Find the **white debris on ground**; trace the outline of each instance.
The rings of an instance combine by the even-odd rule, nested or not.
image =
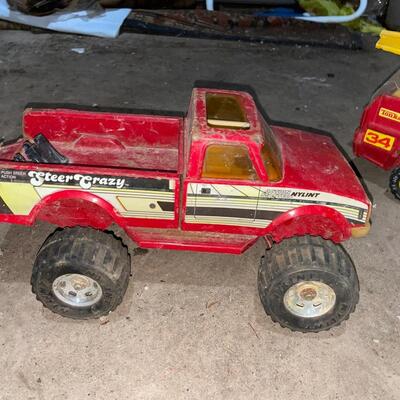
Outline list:
[[[70,49],[73,53],[74,52],[78,54],[84,54],[85,52],[85,48],[72,48]]]

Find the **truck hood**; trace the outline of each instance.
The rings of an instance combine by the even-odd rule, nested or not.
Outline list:
[[[370,205],[368,197],[360,181],[344,156],[330,137],[326,135],[312,133],[290,128],[274,126],[273,130],[281,146],[282,151],[283,171],[283,179],[278,186],[329,193],[353,199],[364,203]]]

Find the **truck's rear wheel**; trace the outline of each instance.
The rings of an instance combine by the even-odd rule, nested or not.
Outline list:
[[[287,239],[267,251],[261,262],[258,277],[258,287],[261,300],[267,314],[271,316],[273,321],[294,331],[309,332],[317,332],[329,329],[340,324],[344,320],[354,311],[359,298],[359,285],[356,272],[351,260],[342,247],[331,242],[318,237],[304,236]]]
[[[399,200],[400,200],[400,167],[399,167],[397,168],[396,168],[391,172],[389,184],[390,189],[393,195]]]
[[[31,279],[32,291],[43,305],[52,311],[66,317],[77,319],[84,319],[97,318],[107,314],[112,311],[121,303],[128,284],[130,272],[130,258],[126,247],[111,234],[88,228],[77,227],[58,230],[49,236],[39,251],[34,265]]]

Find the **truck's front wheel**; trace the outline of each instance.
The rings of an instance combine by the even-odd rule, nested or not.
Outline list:
[[[340,324],[343,320],[347,319],[354,310],[359,298],[359,285],[356,272],[351,260],[342,247],[318,237],[305,236],[287,239],[268,250],[260,265],[258,279],[258,287],[261,300],[266,312],[275,322],[294,331],[309,332],[317,332],[329,329]]]
[[[121,302],[129,281],[130,269],[130,258],[126,248],[121,242],[110,234],[92,229],[79,227],[58,230],[47,239],[39,251],[34,265],[31,279],[32,289],[39,301],[52,311],[66,317],[80,319],[98,318],[114,310]]]

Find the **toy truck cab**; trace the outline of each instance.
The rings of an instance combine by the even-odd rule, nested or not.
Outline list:
[[[400,159],[400,70],[392,75],[374,94],[365,109],[360,124],[355,133],[353,144],[353,150],[356,156],[366,159],[381,168],[392,171],[390,179],[390,186],[391,190],[396,197],[400,199],[400,171],[399,171]]]
[[[282,180],[282,163],[280,150],[269,127],[262,120],[251,96],[245,93],[235,93],[223,91],[212,91],[204,89],[198,89],[193,92],[192,101],[194,116],[187,143],[185,186],[186,200],[184,212],[184,229],[204,230],[209,228],[227,232],[245,233],[260,236],[261,232],[255,228],[266,228],[266,221],[272,220],[263,218],[263,211],[256,206],[263,193],[260,186]]]
[[[197,88],[193,92],[187,117],[116,113],[62,109],[27,109],[24,115],[24,138],[0,147],[0,221],[31,225],[37,220],[44,220],[61,228],[48,238],[38,253],[32,272],[32,290],[46,307],[63,316],[86,319],[105,315],[117,307],[126,291],[130,269],[129,255],[125,246],[109,232],[116,224],[140,247],[240,254],[260,238],[266,239],[268,249],[259,267],[258,289],[265,311],[282,326],[305,332],[325,330],[341,323],[355,309],[359,289],[355,269],[349,257],[337,243],[352,237],[368,234],[371,204],[359,181],[346,160],[329,137],[267,124],[250,95],[243,92]]]

